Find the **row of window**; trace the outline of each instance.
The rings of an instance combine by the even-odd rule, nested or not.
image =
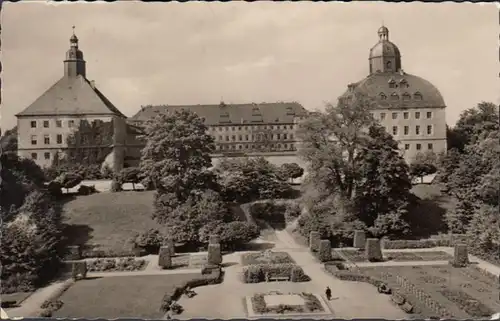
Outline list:
[[[392,119],[394,120],[398,119],[399,115],[399,113],[397,112],[392,112],[391,115]],[[381,112],[379,116],[380,120],[385,120],[386,118],[386,114],[385,112]],[[421,119],[421,112],[414,112],[414,118],[417,119]],[[410,113],[408,112],[403,112],[403,119],[409,119]],[[426,119],[431,119],[432,117],[432,112],[426,112]],[[371,112],[371,116],[375,118],[376,118],[375,114]]]
[[[50,160],[51,158],[51,153],[49,152],[45,152],[44,151],[43,156],[45,160]],[[31,157],[33,160],[37,160],[38,158],[38,153],[31,153]]]
[[[212,132],[213,131],[227,131],[232,130],[230,131],[241,130],[246,130],[255,129],[253,130],[262,129],[266,130],[268,129],[272,129],[270,130],[277,129],[293,129],[293,125],[243,125],[241,126],[223,126],[211,127]]]
[[[279,134],[271,134],[263,133],[265,134],[239,135],[234,135],[230,136],[228,135],[224,136],[220,135],[218,137],[218,141],[224,141],[224,140],[228,142],[231,141],[235,142],[236,141],[255,141],[253,140],[261,141],[270,139],[271,140],[275,139],[276,140],[293,140],[294,137],[293,134],[281,133],[283,134],[277,133]]]
[[[401,97],[403,101],[408,101],[412,99],[412,95],[408,93],[404,93]],[[390,96],[390,98],[392,101],[396,101],[400,100],[400,96],[396,93],[392,93]],[[419,101],[420,101],[423,99],[422,94],[421,94],[417,92],[413,95],[413,99]],[[381,100],[387,100],[387,95],[383,93],[380,93],[379,96]]]
[[[274,150],[295,150],[295,148],[294,144],[271,144],[268,146],[263,145],[259,144],[246,144],[242,145],[216,145],[216,149],[219,150],[255,150],[264,149],[267,147],[269,147]]]
[[[38,136],[36,135],[32,135],[31,138],[31,145],[37,145],[38,143]],[[56,137],[56,143],[58,144],[62,144],[63,142],[63,138],[62,134],[57,134]],[[50,135],[44,135],[43,141],[45,145],[49,145],[50,143]]]
[[[417,148],[415,149],[419,151],[422,150],[422,144],[418,143],[417,143],[415,147]],[[433,150],[433,145],[432,143],[428,143],[427,145],[427,149],[429,150]],[[410,150],[411,146],[410,144],[405,144],[404,147],[405,150]]]
[[[50,121],[48,120],[43,120],[42,123],[43,128],[50,128]],[[63,124],[63,121],[61,120],[55,120],[55,127],[60,128],[62,128]],[[38,124],[36,120],[33,120],[29,123],[31,124],[31,128],[37,128]],[[74,120],[68,120],[68,127],[74,127],[75,123]]]
[[[392,126],[392,134],[394,135],[398,135],[399,131],[399,130],[398,126]],[[403,133],[404,135],[408,135],[410,134],[410,130],[409,126],[404,126],[403,129]],[[421,135],[421,126],[417,125],[415,127],[415,135]],[[427,132],[426,130],[427,135],[432,135],[433,131],[433,129],[432,125],[428,125],[427,128]]]

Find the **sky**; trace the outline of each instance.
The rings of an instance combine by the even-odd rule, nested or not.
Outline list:
[[[390,29],[389,39],[399,47],[405,72],[425,78],[437,87],[445,98],[448,124],[454,124],[463,110],[476,106],[481,100],[500,104],[500,91],[498,49],[498,7],[492,4],[453,3],[400,3],[368,2],[336,3],[288,2],[242,2],[144,3],[129,1],[106,3],[55,3],[39,1],[25,1],[18,3],[3,3],[1,40],[2,84],[1,128],[8,129],[15,125],[15,114],[27,107],[63,75],[63,62],[74,24],[87,65],[87,76],[127,116],[133,116],[144,104],[217,104],[222,100],[226,103],[297,101],[309,110],[322,109],[326,102],[333,102],[347,89],[347,84],[358,81],[367,76],[369,49],[378,41],[377,30],[383,24]]]

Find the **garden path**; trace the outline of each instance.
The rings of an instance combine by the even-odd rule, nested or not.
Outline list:
[[[275,232],[279,241],[276,245],[276,250],[281,249],[289,253],[292,258],[304,269],[305,273],[311,277],[311,282],[315,288],[315,292],[322,295],[327,285],[332,289],[332,297],[337,299],[331,301],[327,301],[336,318],[380,318],[397,319],[408,318],[408,315],[394,305],[388,296],[379,294],[375,287],[369,284],[361,282],[342,281],[334,277],[324,270],[323,265],[318,262],[304,247],[296,243],[292,236],[285,230]]]

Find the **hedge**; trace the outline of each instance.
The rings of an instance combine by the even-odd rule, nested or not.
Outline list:
[[[309,276],[306,275],[301,267],[295,264],[286,263],[284,264],[261,264],[251,265],[247,267],[243,270],[243,283],[257,283],[266,281],[266,275],[272,278],[275,277],[289,277],[291,282],[305,282],[310,280]]]
[[[208,275],[202,275],[198,278],[193,279],[177,287],[171,292],[166,293],[163,298],[160,308],[160,312],[166,313],[169,309],[172,302],[178,300],[188,287],[191,288],[208,285],[217,284],[221,283],[223,280],[224,274],[221,268],[212,271],[212,273]]]
[[[134,257],[138,257],[145,256],[146,254],[144,250],[140,249],[135,249],[137,250],[126,251],[104,250],[83,250],[81,256],[83,258],[105,258]]]

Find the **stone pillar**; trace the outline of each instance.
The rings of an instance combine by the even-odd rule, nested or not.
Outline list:
[[[220,244],[220,237],[217,235],[213,234],[209,236],[209,244]]]
[[[169,246],[161,246],[159,251],[158,260],[158,264],[161,268],[166,269],[172,268],[171,249],[170,250]]]
[[[312,231],[310,232],[309,243],[309,247],[312,252],[316,252],[319,250],[320,236],[319,232],[317,231]]]
[[[361,249],[365,247],[366,243],[366,236],[365,231],[361,230],[356,230],[354,233],[353,247],[356,248]]]
[[[454,254],[453,265],[458,267],[462,267],[466,266],[469,262],[468,253],[468,249],[466,244],[456,244],[454,248]]]
[[[383,260],[383,257],[382,253],[380,240],[375,238],[368,238],[366,241],[366,246],[365,251],[367,260],[371,262],[379,262]]]
[[[174,242],[172,238],[166,238],[165,241],[165,246],[167,246],[170,250],[170,257],[175,256],[175,247]]]
[[[210,265],[218,265],[222,263],[222,255],[221,251],[220,244],[209,244],[208,247],[208,252],[207,263]]]
[[[332,252],[331,245],[331,244],[329,240],[322,240],[320,241],[318,257],[321,262],[326,262],[331,261],[332,255],[331,250]]]

